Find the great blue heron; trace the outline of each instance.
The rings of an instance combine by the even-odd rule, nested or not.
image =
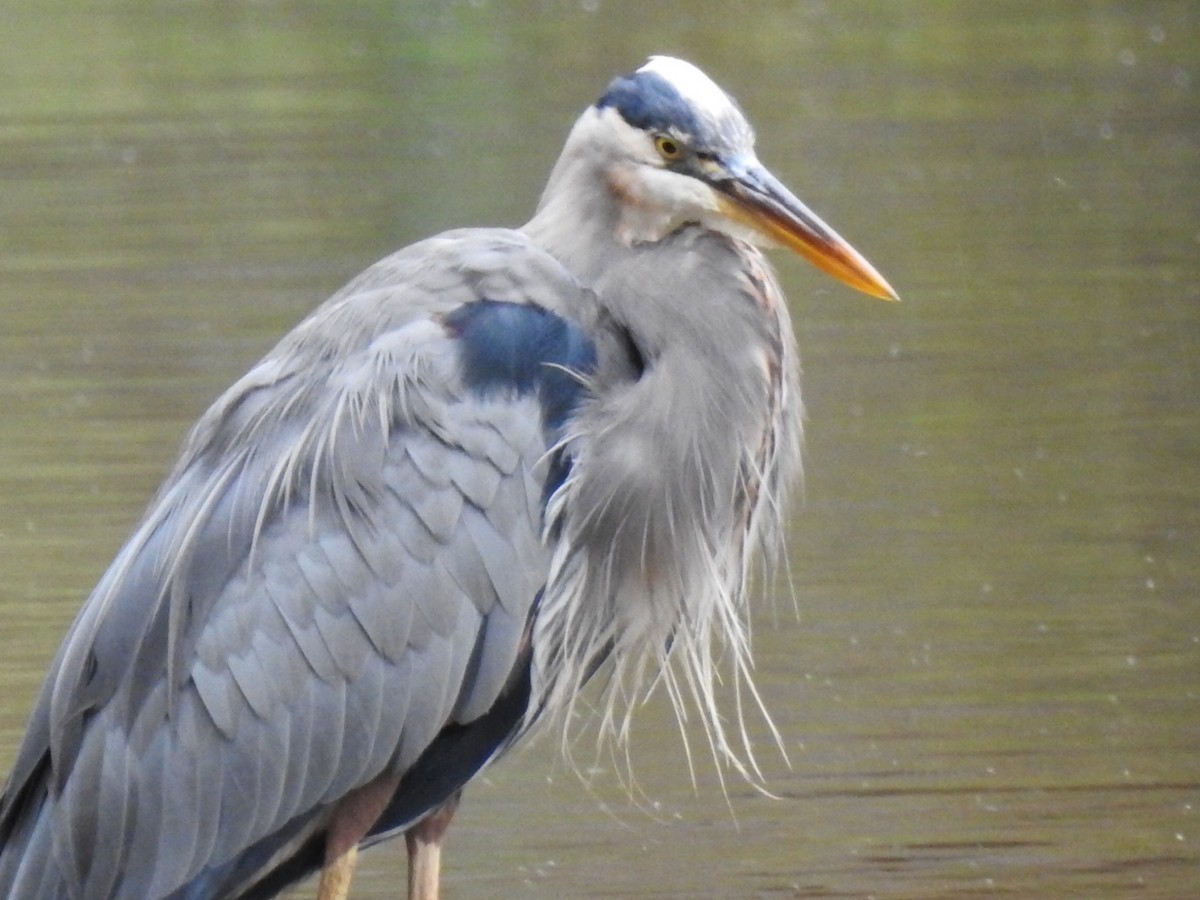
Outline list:
[[[744,596],[750,556],[779,531],[783,492],[799,460],[800,402],[794,340],[780,288],[757,246],[785,245],[866,294],[895,298],[884,279],[759,164],[750,126],[733,100],[692,64],[659,56],[616,81],[573,127],[532,220],[520,230],[454,230],[399,251],[366,270],[301,323],[202,416],[145,518],[85,604],[51,666],[0,802],[0,894],[11,899],[265,897],[323,866],[322,897],[345,896],[356,849],[403,830],[409,838],[412,895],[435,896],[439,842],[463,785],[539,719],[565,715],[597,667],[608,666],[602,727],[621,732],[630,700],[651,681],[664,684],[674,703],[696,707],[715,751],[734,756],[714,702],[721,648],[738,678],[749,678]]]

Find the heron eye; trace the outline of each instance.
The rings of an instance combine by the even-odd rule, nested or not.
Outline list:
[[[666,135],[660,134],[655,136],[654,140],[656,150],[663,159],[667,161],[675,161],[679,159],[683,156],[683,150],[678,141]]]

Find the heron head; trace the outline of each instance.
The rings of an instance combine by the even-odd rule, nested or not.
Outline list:
[[[625,242],[657,241],[685,223],[695,222],[760,246],[782,246],[791,249],[822,270],[862,292],[885,299],[898,299],[895,292],[869,262],[810,210],[756,159],[754,131],[736,102],[697,67],[678,59],[657,55],[633,73],[617,78],[576,127],[580,151],[590,154],[619,205],[618,232]]]

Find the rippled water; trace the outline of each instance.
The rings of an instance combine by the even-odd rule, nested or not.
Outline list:
[[[805,359],[809,422],[805,496],[791,530],[790,577],[765,590],[756,626],[760,684],[791,761],[785,766],[761,723],[753,726],[770,798],[731,779],[727,802],[698,742],[694,790],[670,713],[653,703],[637,718],[631,798],[625,765],[603,757],[580,778],[558,759],[553,739],[513,754],[470,791],[449,840],[446,880],[449,897],[1191,897],[1200,883],[1200,21],[1194,3],[811,3],[354,5],[107,2],[53,14],[26,0],[6,8],[0,94],[0,771],[7,767],[39,681],[69,620],[138,517],[193,418],[277,338],[350,275],[390,249],[446,226],[523,222],[574,115],[614,76],[656,50],[692,57],[734,91],[758,125],[763,160],[876,263],[905,297],[900,306],[866,302],[791,259],[780,258]],[[404,873],[400,846],[367,854],[356,897],[395,897]]]

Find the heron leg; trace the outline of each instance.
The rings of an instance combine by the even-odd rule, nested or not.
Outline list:
[[[326,830],[325,859],[319,884],[317,900],[344,900],[348,897],[357,857],[357,845],[380,816],[399,783],[399,776],[383,775],[350,792],[336,803]]]
[[[333,860],[327,859],[321,873],[318,890],[317,900],[347,900],[358,854],[357,845],[353,845]]]
[[[461,798],[461,789],[430,814],[406,831],[405,835],[409,861],[409,900],[438,900],[440,891],[440,867],[442,842]]]

